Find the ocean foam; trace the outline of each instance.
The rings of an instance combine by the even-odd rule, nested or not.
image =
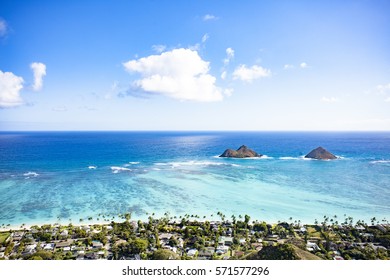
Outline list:
[[[260,157],[248,157],[242,158],[226,157],[221,157],[217,155],[215,156],[211,156],[214,158],[221,159],[225,159],[242,160],[254,160],[269,159],[273,159],[273,157],[265,155],[263,155]]]
[[[259,158],[261,159],[273,159],[273,157],[265,155],[261,155],[263,156]]]
[[[139,162],[129,162],[129,164],[134,165],[141,163]]]
[[[31,171],[28,172],[23,174],[23,176],[30,177],[35,177],[39,176],[39,174],[35,172],[29,172]]]
[[[369,162],[373,164],[379,164],[377,163],[382,164],[390,164],[390,160],[377,160]]]
[[[302,158],[297,157],[292,157],[286,156],[288,157],[279,157],[280,160],[298,160]]]
[[[96,166],[88,166],[88,169],[96,169],[98,167]]]
[[[230,163],[217,162],[209,161],[183,161],[179,162],[175,162],[161,163],[156,163],[153,165],[162,166],[170,166],[173,168],[183,167],[188,166],[229,166],[238,167],[241,165]]]
[[[132,171],[131,169],[123,167],[113,166],[111,167],[110,167],[113,173],[115,173],[115,174],[120,172],[123,171]]]
[[[288,156],[284,156],[286,157],[279,157],[280,160],[306,160],[308,161],[315,160],[317,159],[309,158],[305,158],[305,156],[294,157]]]

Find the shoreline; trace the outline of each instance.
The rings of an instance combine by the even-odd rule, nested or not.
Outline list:
[[[75,222],[71,221],[64,223],[60,221],[50,222],[51,221],[45,222],[24,224],[5,226],[0,227],[0,232],[18,231],[25,230],[30,231],[32,227],[36,226],[41,227],[45,225],[64,227],[71,225],[75,227],[92,226],[100,226],[109,225],[112,223],[122,223],[126,221],[123,213],[123,218],[116,217],[118,218],[108,221],[101,221],[94,219]],[[227,218],[223,215],[225,219],[221,219],[219,215],[217,214],[208,218],[200,217],[198,218],[187,215],[174,218],[172,217],[167,218],[165,215],[151,215],[144,219],[136,219],[133,218],[129,221],[134,222],[140,221],[143,223],[147,223],[150,219],[157,220],[167,219],[170,223],[180,223],[184,219],[188,222],[194,222],[203,223],[207,222],[224,223],[224,222],[231,223],[232,221],[231,217]],[[379,225],[390,226],[390,221],[385,218],[377,221],[374,216],[370,221],[356,220],[352,217],[349,216],[344,219],[344,223],[341,223],[339,219],[334,219],[330,216],[325,216],[324,220],[327,220],[326,224],[335,226],[348,226],[353,228],[359,225],[372,226]],[[264,223],[272,225],[277,225],[283,223],[292,224],[302,226],[309,226],[320,225],[324,222],[316,219],[312,222],[307,222],[295,219],[290,219],[274,221],[269,221],[250,218],[252,222]],[[237,220],[241,219],[246,215],[237,215]],[[374,223],[372,219],[375,219]]]

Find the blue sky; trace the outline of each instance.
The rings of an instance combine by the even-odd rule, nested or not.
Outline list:
[[[390,1],[134,1],[4,1],[0,2],[0,130],[390,130],[390,13]]]

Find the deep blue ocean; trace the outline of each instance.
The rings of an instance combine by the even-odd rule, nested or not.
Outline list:
[[[0,224],[10,225],[78,222],[89,218],[94,222],[107,220],[126,212],[132,212],[133,219],[145,219],[154,212],[158,218],[168,212],[170,216],[197,215],[211,220],[219,210],[228,217],[249,214],[251,218],[271,222],[292,219],[312,223],[317,219],[321,221],[324,215],[337,216],[340,221],[349,216],[369,222],[371,217],[390,219],[390,133],[332,132],[130,132],[0,132]],[[237,148],[244,144],[265,156],[259,159],[230,159],[217,157],[227,148]],[[302,157],[320,145],[341,158],[331,161],[306,160]]]

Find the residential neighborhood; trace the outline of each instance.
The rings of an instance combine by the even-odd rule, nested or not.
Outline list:
[[[9,260],[134,260],[161,259],[189,260],[270,259],[350,260],[390,259],[390,225],[385,219],[381,224],[373,218],[370,225],[360,221],[354,224],[351,217],[346,217],[344,223],[339,223],[336,218],[324,217],[324,221],[320,223],[316,222],[312,225],[303,225],[298,221],[280,222],[272,225],[262,221],[251,221],[248,215],[236,217],[232,215],[229,220],[220,212],[214,221],[201,220],[196,216],[171,217],[167,214],[161,218],[149,217],[148,221],[133,221],[130,213],[123,215],[124,221],[105,224],[77,225],[62,225],[58,224],[37,226],[0,232],[0,259]]]

